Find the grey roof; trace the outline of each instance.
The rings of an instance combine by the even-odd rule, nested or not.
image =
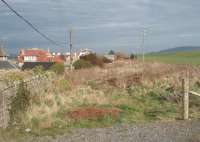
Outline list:
[[[0,48],[0,57],[4,57],[7,56],[5,52],[1,46]]]
[[[16,69],[14,65],[10,65],[12,64],[7,61],[0,61],[0,70],[5,70]]]

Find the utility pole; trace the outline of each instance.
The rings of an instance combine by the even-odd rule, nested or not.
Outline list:
[[[70,29],[69,34],[69,38],[70,42],[69,40],[70,44],[70,70],[73,70],[73,64],[72,66],[73,61],[72,52],[73,45],[72,44],[72,29]]]
[[[144,69],[145,63],[144,65],[145,61],[145,55],[144,50],[145,46],[144,48],[145,44],[145,39],[146,29],[144,28],[142,32],[142,39],[141,44],[142,58],[142,70],[143,68],[142,74],[142,78],[141,76],[143,82],[144,74]]]
[[[145,55],[144,50],[145,46],[144,48],[145,44],[145,40],[146,30],[145,27],[142,32],[142,41],[141,45],[142,55],[142,61],[144,65],[145,59]]]

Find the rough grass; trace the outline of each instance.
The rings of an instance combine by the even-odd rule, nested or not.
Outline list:
[[[146,64],[145,69],[143,69],[141,64],[130,61],[122,62],[122,61],[109,65],[108,65],[101,69],[99,68],[94,68],[75,71],[72,73],[67,72],[62,76],[52,76],[42,87],[44,90],[34,94],[31,98],[31,105],[28,110],[23,116],[23,123],[14,125],[9,129],[1,133],[5,136],[9,135],[18,137],[37,136],[49,136],[62,135],[74,128],[81,128],[104,127],[111,126],[115,124],[128,123],[164,121],[174,121],[181,118],[181,81],[180,83],[181,78],[184,74],[185,66],[179,66],[160,64],[156,63],[152,64]],[[119,109],[120,113],[115,117],[108,115],[104,117],[98,117],[94,119],[81,119],[77,120],[69,117],[68,113],[79,108],[96,108],[99,110]],[[197,92],[200,87],[199,82],[200,76],[199,74],[200,70],[196,67],[192,67],[190,71],[191,83],[191,88]],[[199,103],[197,98],[191,99],[190,116],[193,120],[199,118],[200,113],[199,110]],[[25,132],[28,127],[31,131],[29,133]]]

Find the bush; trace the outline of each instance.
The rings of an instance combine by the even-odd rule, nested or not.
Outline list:
[[[76,61],[73,65],[75,69],[79,69],[90,68],[93,66],[91,63],[82,59],[80,59]]]
[[[137,56],[135,54],[131,54],[130,57],[130,59],[134,60],[132,59],[137,59]]]
[[[16,96],[12,97],[11,100],[11,106],[9,111],[10,117],[10,121],[13,122],[21,122],[22,120],[22,114],[24,114],[28,108],[30,104],[30,92],[27,88],[27,85],[22,81],[19,85],[18,87]]]
[[[119,53],[114,54],[116,55],[116,60],[125,60],[130,58],[126,55],[126,54],[118,52]]]
[[[89,62],[93,65],[96,66],[103,67],[103,63],[104,65],[103,60],[103,59],[99,57],[95,54],[88,54],[90,55],[82,56],[81,59]]]
[[[65,67],[63,63],[57,63],[53,65],[50,69],[52,71],[56,73],[57,74],[63,74],[65,71]]]
[[[44,67],[40,65],[33,68],[34,75],[35,74],[36,75],[40,75],[44,74]]]
[[[103,63],[107,64],[108,63],[112,63],[113,61],[105,57],[103,57],[102,61],[103,59]]]

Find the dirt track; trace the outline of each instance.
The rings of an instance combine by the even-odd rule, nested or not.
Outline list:
[[[116,126],[112,128],[94,129],[83,129],[77,130],[73,132],[73,135],[69,136],[62,137],[58,137],[54,139],[46,137],[47,138],[37,138],[24,142],[200,142],[200,121],[194,121],[184,122],[181,121],[177,122],[156,123],[148,124],[140,124],[129,126]]]

